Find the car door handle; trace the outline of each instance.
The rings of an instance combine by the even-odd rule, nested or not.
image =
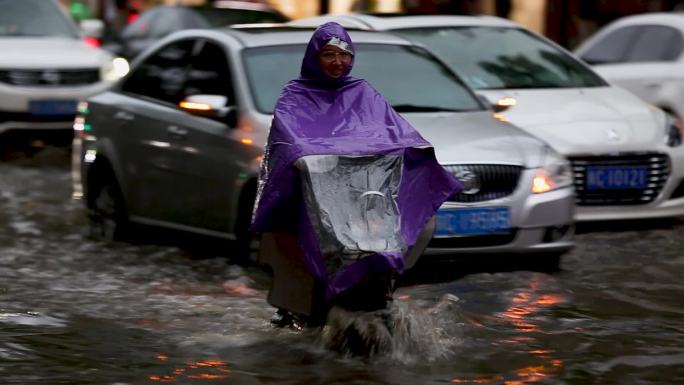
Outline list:
[[[125,111],[117,111],[115,115],[114,114],[114,118],[118,120],[129,121],[133,121],[135,118],[136,117],[132,114]]]
[[[170,136],[178,138],[183,138],[187,136],[189,130],[173,125],[167,127],[167,132]]]

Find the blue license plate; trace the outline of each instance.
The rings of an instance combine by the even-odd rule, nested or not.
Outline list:
[[[76,100],[35,100],[29,102],[29,114],[36,116],[71,116],[76,114],[78,104]]]
[[[440,209],[437,213],[437,220],[435,236],[440,237],[460,235],[479,235],[493,233],[505,233],[510,231],[510,220],[509,209],[505,207],[494,207],[490,208],[471,208],[449,209]]]
[[[648,170],[648,166],[588,166],[587,171],[585,184],[586,190],[603,190],[626,189],[643,189],[647,186]]]

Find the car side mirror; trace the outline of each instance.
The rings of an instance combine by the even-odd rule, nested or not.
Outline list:
[[[516,105],[516,100],[511,97],[504,97],[499,99],[495,102],[491,102],[488,98],[481,94],[477,94],[478,99],[489,109],[496,113],[499,113],[505,111],[515,105]]]
[[[83,36],[86,37],[96,38],[98,39],[102,38],[104,30],[104,24],[102,20],[96,19],[85,19],[80,22],[80,28]]]
[[[188,96],[179,103],[179,107],[183,110],[194,115],[210,118],[221,121],[227,124],[233,128],[235,124],[230,124],[234,120],[235,112],[235,107],[230,105],[228,97],[221,95],[215,95],[199,94]]]

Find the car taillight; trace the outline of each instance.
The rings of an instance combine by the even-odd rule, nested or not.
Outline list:
[[[134,23],[138,18],[139,17],[139,13],[129,13],[129,15],[127,17],[127,23],[130,24]]]
[[[99,39],[92,37],[84,37],[82,40],[90,47],[96,48],[100,47],[101,43]]]

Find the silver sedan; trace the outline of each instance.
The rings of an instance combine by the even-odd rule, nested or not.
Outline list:
[[[173,34],[141,54],[133,64],[131,73],[112,89],[91,98],[81,106],[75,127],[73,172],[75,197],[84,197],[93,223],[100,224],[104,234],[111,236],[121,235],[131,221],[238,240],[238,246],[250,243],[248,228],[255,191],[257,174],[276,99],[285,82],[298,76],[305,47],[313,31],[309,29],[247,27],[218,30],[191,30]],[[438,160],[466,185],[464,192],[450,198],[437,213],[437,228],[427,252],[433,254],[495,252],[558,256],[573,246],[574,191],[568,162],[544,142],[499,119],[447,66],[429,52],[400,37],[380,33],[352,32],[357,58],[351,75],[368,80],[434,146]]]

